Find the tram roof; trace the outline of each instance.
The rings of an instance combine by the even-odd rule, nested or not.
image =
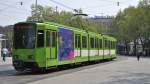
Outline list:
[[[79,32],[82,33],[80,32],[85,33],[89,33],[91,35],[95,36],[99,35],[114,41],[117,41],[115,38],[107,35],[104,35],[93,32],[82,29],[77,28],[64,25],[52,22],[18,22],[20,23],[24,23],[37,24],[43,24],[43,25],[47,24],[53,26],[57,27],[55,28],[61,27],[72,30],[76,32]]]

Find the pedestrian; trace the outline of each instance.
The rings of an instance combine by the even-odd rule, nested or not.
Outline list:
[[[142,56],[142,50],[140,49],[138,49],[137,54],[137,59],[139,62],[140,59],[141,54]]]
[[[8,52],[7,48],[2,48],[2,54],[4,63],[6,61],[6,57],[8,53]]]
[[[138,52],[137,57],[138,62],[140,59],[140,54]]]
[[[11,57],[12,55],[12,48],[8,48],[8,56]]]
[[[4,48],[1,48],[1,57],[3,57],[2,49]]]

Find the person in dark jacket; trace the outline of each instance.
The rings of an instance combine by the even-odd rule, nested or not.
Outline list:
[[[8,52],[7,48],[2,48],[2,54],[4,63],[6,60],[5,56],[6,57],[8,53]]]
[[[137,54],[137,59],[139,62],[140,59],[141,54],[142,56],[142,50],[140,49],[138,49]]]

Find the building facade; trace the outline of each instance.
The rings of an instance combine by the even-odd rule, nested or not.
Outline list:
[[[90,18],[89,17],[89,21],[97,23],[101,23],[106,26],[109,27],[111,26],[112,22],[114,17],[112,16],[95,16]]]
[[[7,27],[0,28],[0,34],[1,36],[0,37],[1,41],[0,39],[1,46],[0,47],[2,47],[11,48],[13,43],[13,39],[12,41],[13,37],[13,26],[5,26]]]

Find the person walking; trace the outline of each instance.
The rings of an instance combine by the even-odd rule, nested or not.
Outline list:
[[[1,48],[1,57],[3,57],[2,50],[4,48]]]
[[[6,61],[6,57],[8,53],[8,52],[7,48],[2,48],[2,54],[4,63]]]
[[[139,62],[140,59],[141,54],[142,56],[142,52],[141,48],[138,48],[137,55],[137,59]]]
[[[140,59],[140,54],[138,52],[137,57],[138,62]]]

